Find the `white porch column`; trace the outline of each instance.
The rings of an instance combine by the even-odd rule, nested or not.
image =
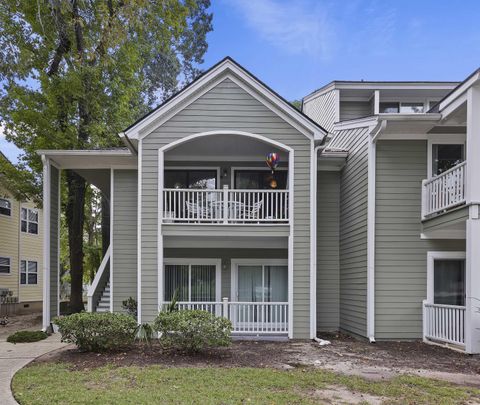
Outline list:
[[[53,164],[48,158],[42,155],[43,169],[43,256],[43,317],[42,326],[45,331],[48,328],[52,319],[60,314],[59,305],[59,295],[60,281],[59,276],[60,272],[59,267],[60,227],[60,169]]]
[[[466,196],[467,204],[471,204],[469,208],[469,218],[466,222],[466,306],[465,339],[466,349],[467,353],[480,353],[480,218],[479,214],[480,190],[480,89],[472,86],[467,92],[467,130],[466,149],[467,165],[466,188]]]

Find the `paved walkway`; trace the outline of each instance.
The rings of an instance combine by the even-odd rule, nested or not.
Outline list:
[[[12,344],[7,342],[4,338],[0,340],[0,403],[3,405],[17,405],[10,388],[13,375],[20,369],[36,358],[51,351],[58,349],[66,345],[60,342],[60,334],[55,334],[42,341],[33,343],[28,343]]]

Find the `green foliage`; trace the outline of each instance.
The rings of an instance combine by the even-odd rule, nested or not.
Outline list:
[[[138,306],[136,298],[130,297],[129,298],[123,301],[122,302],[122,308],[127,311],[128,314],[133,317],[137,318],[137,310]]]
[[[141,343],[145,344],[150,345],[153,338],[155,332],[151,324],[147,323],[143,323],[139,325],[138,325],[136,329],[136,335],[135,340]]]
[[[131,316],[117,313],[90,313],[82,312],[54,319],[54,323],[58,325],[62,337],[62,341],[76,344],[80,350],[85,351],[97,352],[121,350],[130,346],[134,340],[137,327],[137,323]]]
[[[301,111],[302,109],[302,101],[300,100],[294,100],[289,103],[292,104],[297,110]]]
[[[197,352],[209,347],[228,346],[231,342],[232,323],[224,317],[217,317],[209,312],[198,310],[182,310],[171,312],[160,312],[154,322],[154,330],[161,332],[160,341],[168,347],[172,347],[189,352]]]
[[[170,302],[166,305],[166,312],[174,312],[178,310],[178,287],[174,292]]]
[[[21,343],[36,342],[47,338],[48,334],[42,331],[18,331],[7,337],[7,342],[14,343]]]

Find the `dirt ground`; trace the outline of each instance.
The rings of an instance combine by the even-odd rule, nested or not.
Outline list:
[[[40,313],[35,313],[23,315],[17,315],[9,317],[7,325],[0,325],[0,339],[4,339],[14,332],[22,330],[40,330],[42,327],[42,313],[38,312]]]
[[[90,369],[105,365],[122,366],[134,365],[141,366],[156,364],[168,367],[269,367],[285,369],[301,367],[316,367],[335,371],[349,375],[357,375],[371,379],[382,379],[405,373],[441,379],[457,383],[480,387],[480,356],[470,356],[441,347],[428,345],[418,342],[380,342],[373,344],[356,340],[347,336],[339,335],[331,339],[331,345],[319,346],[317,342],[305,341],[286,341],[282,342],[238,340],[233,342],[232,347],[211,350],[195,355],[189,355],[174,351],[167,351],[155,344],[150,347],[136,346],[130,351],[109,354],[81,353],[75,347],[70,346],[37,359],[36,362],[66,362],[71,364],[73,369]]]

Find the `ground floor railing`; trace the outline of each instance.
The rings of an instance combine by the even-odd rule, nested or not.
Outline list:
[[[288,303],[284,302],[231,302],[226,299],[220,302],[179,302],[175,305],[177,310],[203,310],[228,319],[232,322],[234,334],[288,334]],[[160,311],[165,310],[170,304],[168,301],[160,305]]]
[[[444,305],[427,303],[425,300],[423,303],[423,331],[424,339],[461,346],[465,346],[465,307],[463,306]]]

